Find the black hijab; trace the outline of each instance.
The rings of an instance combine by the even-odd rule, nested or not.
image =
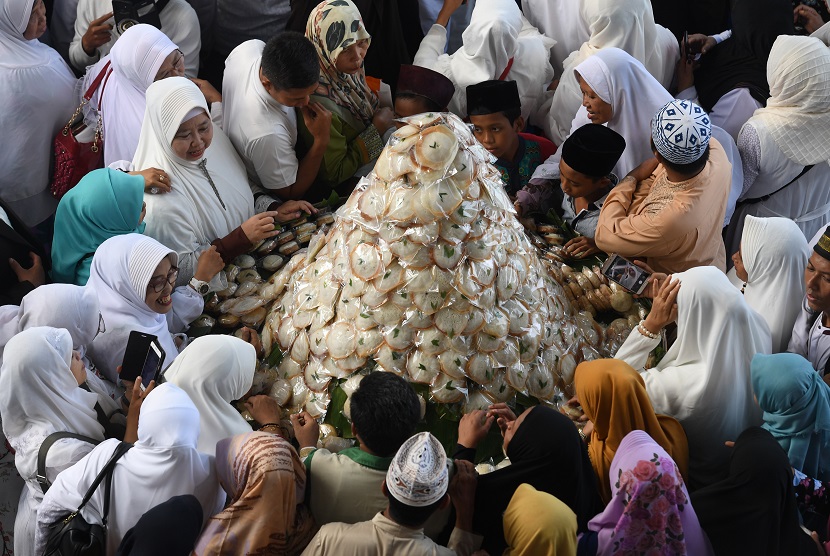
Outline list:
[[[552,494],[571,508],[577,516],[579,532],[587,530],[587,522],[601,510],[602,506],[597,489],[595,476],[585,447],[574,425],[567,417],[548,407],[536,405],[525,418],[516,431],[508,446],[507,453],[512,465],[479,477],[475,498],[474,531],[484,536],[482,548],[490,554],[502,554],[507,547],[503,531],[503,515],[516,489],[523,483],[528,483],[538,490]]]
[[[767,61],[773,44],[778,36],[794,34],[793,11],[791,0],[732,0],[731,8],[732,26],[732,37],[715,47],[701,59],[701,67],[694,73],[700,104],[709,112],[720,98],[733,89],[746,87],[754,98],[764,106],[770,95],[767,80]]]
[[[188,556],[192,551],[201,531],[203,523],[203,513],[201,503],[193,495],[182,495],[174,497],[143,514],[134,527],[125,534],[116,552],[116,556]]]
[[[760,427],[750,427],[739,436],[732,451],[728,478],[692,493],[691,501],[702,527],[707,534],[717,555],[745,554],[775,556],[815,555],[818,549],[812,540],[800,527],[791,469],[787,455],[772,435]]]

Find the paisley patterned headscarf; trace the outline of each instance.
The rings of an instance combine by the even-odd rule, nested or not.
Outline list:
[[[371,35],[367,32],[358,9],[350,0],[326,0],[315,7],[308,19],[306,30],[306,36],[314,45],[319,56],[320,70],[319,84],[315,94],[328,98],[333,102],[347,110],[358,120],[366,123],[370,122],[378,105],[378,98],[370,89],[366,81],[365,71],[362,67],[356,74],[351,75],[338,72],[334,65],[339,54],[352,45],[361,40],[371,40]]]

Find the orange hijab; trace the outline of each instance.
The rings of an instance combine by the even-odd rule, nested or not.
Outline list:
[[[580,363],[575,372],[575,390],[585,414],[593,423],[594,429],[591,434],[588,450],[593,467],[597,475],[601,494],[605,504],[611,500],[609,473],[614,456],[623,438],[633,430],[644,430],[673,458],[685,479],[688,475],[688,444],[684,430],[677,420],[668,416],[656,415],[646,391],[643,379],[632,367],[622,361],[613,358]]]

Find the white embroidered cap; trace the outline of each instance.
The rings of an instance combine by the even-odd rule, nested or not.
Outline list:
[[[691,101],[674,99],[659,110],[652,120],[652,138],[657,151],[668,161],[675,164],[689,164],[699,159],[705,151],[708,145],[711,133],[711,122],[707,113],[699,106]]]
[[[394,498],[408,506],[423,507],[438,502],[446,493],[449,481],[446,455],[443,447],[436,437],[427,432],[421,432],[407,439],[395,455],[387,472],[386,481],[387,489]]]

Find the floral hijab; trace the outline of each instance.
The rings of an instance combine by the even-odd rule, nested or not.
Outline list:
[[[365,70],[361,68],[355,75],[341,73],[335,67],[335,61],[342,51],[361,40],[372,40],[365,27],[358,9],[350,0],[327,0],[317,5],[309,16],[306,29],[306,37],[315,45],[320,61],[320,73],[319,84],[315,94],[329,99],[336,104],[347,110],[359,121],[367,123],[371,120],[379,101],[366,82]]]
[[[689,500],[689,495],[675,462],[648,434],[642,431],[633,431],[623,439],[611,465],[610,480],[613,498],[604,511],[589,522],[589,530],[597,533],[598,547],[597,554],[601,556],[640,553],[674,555],[713,555],[712,550]]]

